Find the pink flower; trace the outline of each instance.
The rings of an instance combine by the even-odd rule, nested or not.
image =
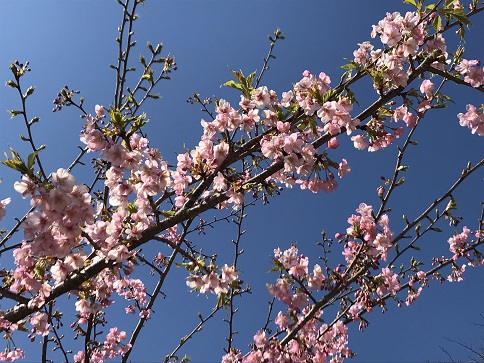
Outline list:
[[[280,105],[283,107],[289,107],[294,97],[294,95],[292,91],[287,91],[289,92],[283,92],[282,94],[282,98],[280,102]]]
[[[468,240],[467,242],[468,237],[471,232],[466,226],[464,226],[461,234],[456,234],[448,239],[449,246],[449,250],[454,254],[454,259],[458,259],[456,258],[463,255],[464,248],[465,249],[468,245]]]
[[[313,272],[311,276],[309,276],[308,285],[311,289],[316,290],[320,290],[324,287],[324,283],[326,279],[322,271],[321,267],[317,264],[315,266],[314,264]]]
[[[463,59],[455,68],[456,71],[463,75],[467,74],[473,67],[478,65],[480,61],[476,60],[471,60]]]
[[[402,36],[400,31],[394,22],[385,22],[384,26],[383,27],[383,31],[380,38],[382,43],[386,44],[390,47],[394,45],[400,40]]]
[[[180,170],[185,171],[187,170],[191,167],[192,161],[189,154],[187,153],[183,153],[185,154],[181,154],[177,155],[177,168],[182,169]]]
[[[23,175],[22,178],[22,182],[15,182],[14,185],[14,189],[21,194],[24,199],[28,197],[29,196],[33,196],[38,189],[38,186],[33,182],[30,179],[27,175]]]
[[[370,44],[372,43],[367,42],[363,42],[362,44],[358,43],[359,47],[359,49],[355,50],[353,53],[355,62],[361,64],[365,64],[369,59],[369,57],[368,52],[372,50],[374,46]]]
[[[388,268],[384,268],[383,267],[382,272],[379,276],[383,277],[383,284],[381,285],[377,288],[377,292],[379,295],[383,295],[387,293],[387,292],[393,295],[395,295],[400,288],[400,286],[398,280],[398,275]]]
[[[263,86],[264,87],[260,87],[253,91],[252,96],[251,98],[257,108],[261,109],[269,105],[271,100],[270,99],[270,94],[267,87]]]
[[[293,133],[290,135],[285,137],[284,140],[284,151],[289,154],[294,153],[299,153],[303,144],[303,140],[299,137],[299,133]]]
[[[235,270],[235,266],[229,266],[226,264],[222,267],[221,282],[225,284],[229,284],[237,279],[239,275],[239,272]]]
[[[395,138],[399,138],[404,132],[404,128],[402,127],[398,127],[394,129],[394,134]]]
[[[260,121],[260,117],[258,115],[259,110],[257,109],[252,109],[248,111],[246,115],[243,115],[242,119],[242,123],[240,125],[240,129],[250,132],[255,126],[255,124],[259,122]]]
[[[47,316],[46,314],[37,312],[38,313],[36,313],[30,317],[30,323],[33,325],[34,329],[33,329],[35,333],[41,335],[45,336],[49,334],[49,328],[50,324],[48,324],[47,320]]]
[[[289,122],[277,121],[276,127],[277,125],[277,130],[281,132],[282,133],[288,133],[290,129],[290,124]]]
[[[104,116],[104,107],[101,105],[96,105],[95,107],[95,111],[96,115],[100,117]]]
[[[249,99],[248,99],[242,95],[240,97],[241,101],[239,102],[239,106],[245,110],[247,111],[248,110],[252,109],[256,106],[255,102]]]
[[[427,98],[430,98],[432,94],[434,88],[434,84],[430,81],[431,80],[425,79],[422,83],[420,87],[420,92],[426,95]]]
[[[298,257],[297,262],[296,264],[292,266],[289,270],[289,274],[293,276],[300,277],[301,277],[305,276],[308,272],[308,267],[309,261],[308,257],[302,256],[302,255]]]
[[[114,166],[119,167],[122,165],[125,159],[126,155],[126,150],[123,146],[115,144],[109,144],[105,150],[104,152],[106,157],[106,160],[112,163]]]
[[[278,325],[281,330],[283,330],[287,328],[290,322],[288,317],[280,311],[279,312],[274,322]]]
[[[268,344],[268,339],[266,336],[266,335],[265,331],[263,331],[259,330],[253,338],[255,343],[256,347],[261,348],[262,348]]]
[[[468,83],[473,87],[477,88],[484,84],[484,69],[480,68],[470,68],[467,72],[464,78],[464,81]]]
[[[409,37],[403,44],[403,48],[404,52],[403,53],[405,57],[413,56],[416,55],[419,47],[418,48],[418,43],[416,39],[412,37]]]
[[[238,363],[242,361],[242,356],[241,351],[236,349],[232,348],[229,353],[226,354],[222,357],[221,362],[222,363]]]
[[[149,309],[142,309],[139,314],[140,318],[146,320],[150,319],[151,314],[151,310]]]
[[[368,143],[362,135],[351,136],[351,141],[353,141],[354,145],[354,147],[360,150],[362,150],[368,147]]]
[[[6,213],[6,205],[10,203],[11,202],[11,198],[5,198],[7,199],[0,200],[0,222],[5,215]]]
[[[7,350],[3,351],[5,352],[0,352],[0,360],[2,361],[6,361],[8,362],[24,358],[24,351],[19,348],[15,348],[13,351]]]
[[[473,104],[469,104],[466,106],[467,112],[464,114],[460,113],[456,116],[458,116],[460,125],[464,127],[466,126],[471,130],[472,134],[476,133],[480,136],[484,136],[484,113],[480,110],[478,110]]]
[[[338,171],[338,175],[341,179],[344,175],[346,175],[351,171],[351,167],[347,164],[347,160],[346,159],[342,159],[341,163],[339,165]]]
[[[83,363],[85,361],[84,358],[84,351],[79,351],[73,356],[74,363]]]
[[[103,149],[106,145],[106,140],[105,140],[103,135],[99,130],[93,129],[93,130],[81,134],[80,139],[80,141],[84,143],[89,149],[89,151],[98,151]]]

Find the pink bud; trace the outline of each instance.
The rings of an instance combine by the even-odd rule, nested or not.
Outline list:
[[[385,190],[386,189],[382,186],[381,185],[378,189],[377,187],[377,193],[380,197],[381,196],[384,194]]]
[[[404,132],[404,128],[403,127],[399,127],[395,129],[394,130],[394,134],[396,138],[399,138],[403,133]]]
[[[327,143],[327,147],[330,149],[336,149],[339,145],[339,144],[338,140],[334,137],[330,139]]]

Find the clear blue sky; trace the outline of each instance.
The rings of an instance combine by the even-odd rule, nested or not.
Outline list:
[[[336,85],[341,74],[340,67],[362,41],[370,40],[371,27],[388,12],[411,10],[398,0],[344,1],[169,1],[147,0],[135,29],[136,45],[133,61],[143,52],[146,41],[165,43],[164,52],[174,56],[179,67],[170,81],[162,83],[158,91],[164,99],[149,104],[144,109],[152,119],[147,131],[153,146],[158,147],[166,159],[173,161],[177,152],[197,144],[201,133],[200,120],[205,115],[184,101],[195,91],[203,97],[215,95],[236,104],[239,99],[235,91],[218,87],[232,76],[227,66],[247,72],[260,69],[269,44],[266,36],[279,27],[287,38],[275,48],[276,59],[262,82],[279,93],[289,90],[306,68],[314,73],[326,72]],[[23,79],[25,86],[34,85],[36,90],[28,105],[30,117],[40,116],[42,121],[34,130],[36,143],[48,145],[43,155],[47,170],[53,171],[70,164],[76,153],[82,121],[73,109],[52,114],[52,101],[63,85],[82,91],[87,109],[93,110],[95,104],[110,105],[113,96],[114,72],[107,66],[116,60],[116,29],[119,24],[120,10],[115,1],[3,1],[0,16],[0,81],[11,79],[8,66],[12,60],[29,61],[33,72]],[[319,251],[316,246],[323,228],[331,235],[346,228],[346,221],[360,202],[377,205],[376,191],[381,175],[389,177],[394,165],[396,147],[372,154],[355,150],[348,139],[342,139],[336,158],[346,157],[353,170],[334,193],[315,195],[297,190],[287,190],[267,206],[252,208],[245,225],[247,232],[243,239],[242,278],[253,287],[253,294],[242,299],[237,320],[236,346],[245,351],[255,332],[264,324],[268,299],[265,283],[274,281],[277,276],[268,273],[272,251],[277,245],[284,249],[292,242],[316,264]],[[420,362],[446,359],[439,347],[448,344],[444,337],[479,343],[484,330],[475,326],[483,312],[483,269],[466,270],[465,282],[439,285],[435,281],[411,307],[398,309],[391,301],[384,315],[377,311],[368,316],[371,324],[363,334],[351,328],[350,346],[358,355],[354,362]],[[482,96],[465,89],[448,91],[458,106],[432,113],[418,133],[419,146],[411,150],[406,163],[410,168],[406,183],[394,200],[390,221],[393,230],[402,226],[401,215],[414,216],[451,185],[467,162],[482,159],[482,140],[457,124],[456,113],[465,111],[465,103],[482,104]],[[175,347],[180,337],[192,330],[198,312],[205,316],[215,302],[214,298],[188,294],[183,271],[177,271],[167,283],[165,300],[160,300],[131,357],[133,361],[159,361]],[[227,329],[223,313],[208,324],[183,350],[195,362],[220,361]],[[459,210],[469,228],[475,229],[482,196],[483,171],[470,180],[468,186],[456,194]],[[220,262],[231,262],[230,255],[225,255],[236,229],[221,225],[201,239],[199,246],[207,250],[220,252]],[[10,120],[8,113],[0,113],[0,152],[12,147],[20,151],[25,150],[17,135],[25,132],[19,120]],[[482,15],[476,19],[467,42],[468,58],[484,60],[482,41],[484,19]],[[423,247],[432,249],[421,255],[429,267],[428,259],[447,249],[447,239],[453,231],[447,228],[444,233],[427,238]],[[136,323],[123,315],[125,301],[119,300],[108,318],[110,325],[118,324],[128,331]],[[0,168],[0,200],[13,194],[13,182],[19,178],[6,168]],[[19,101],[11,89],[0,86],[0,109],[17,109]],[[27,209],[17,196],[2,223],[3,228]],[[354,90],[363,107],[376,98],[371,86],[366,83]],[[30,361],[35,361],[39,350],[38,342],[25,346]],[[467,355],[454,346],[448,346],[458,360]],[[87,182],[89,170],[87,166],[77,177]],[[69,325],[74,318],[66,314],[65,325]],[[335,247],[335,258],[341,258]]]

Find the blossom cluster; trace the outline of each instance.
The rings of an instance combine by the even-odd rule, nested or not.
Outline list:
[[[480,61],[463,59],[454,69],[464,77],[464,81],[474,88],[481,87],[484,83],[484,68],[480,68]],[[480,136],[484,136],[484,114],[482,108],[478,110],[473,104],[468,104],[466,108],[467,112],[464,114],[459,112],[458,117],[460,125],[464,127],[468,127],[471,130],[472,134],[476,134]]]
[[[374,49],[373,45],[367,41],[359,44],[359,48],[353,52],[355,64],[373,69],[371,74],[373,79],[375,89],[381,94],[397,87],[406,87],[409,79],[410,65],[410,58],[417,54],[420,47],[424,44],[425,32],[424,24],[420,20],[419,14],[412,12],[407,12],[404,17],[399,12],[389,13],[374,27],[371,33],[372,38],[379,36],[382,43],[390,49]],[[374,120],[366,126],[371,128],[371,133],[367,133],[369,141],[365,139],[364,135],[356,135],[351,138],[354,143],[355,148],[362,150],[375,151],[386,147],[394,142],[394,138],[398,138],[403,132],[402,128],[394,128],[392,133],[386,130],[380,122]],[[416,123],[415,117],[404,104],[392,111],[392,120],[396,122],[400,120],[404,121],[407,127],[414,127]],[[445,41],[437,34],[438,43],[434,40],[427,44],[426,51],[430,52],[437,47],[445,52]],[[430,98],[433,87],[426,84],[424,91],[426,98]],[[429,101],[427,100],[418,105],[418,111],[422,111]]]
[[[445,71],[448,56],[446,42],[439,29],[431,36],[421,15],[415,12],[387,14],[372,30],[371,38],[379,37],[384,48],[377,49],[369,42],[362,42],[353,53],[353,67],[362,75],[369,74],[380,97],[402,90],[403,104],[398,104],[389,97],[373,111],[367,124],[351,114],[356,99],[343,78],[340,86],[331,89],[331,78],[325,73],[313,74],[306,69],[291,90],[278,94],[266,86],[252,85],[253,75],[249,81],[236,71],[242,93],[237,110],[225,99],[217,100],[213,121],[201,121],[203,134],[195,147],[177,156],[176,167],[170,167],[158,150],[149,146],[149,141],[141,131],[146,116],[133,117],[127,110],[109,109],[110,120],[106,123],[104,106],[96,105],[95,116],[86,115],[80,139],[88,151],[98,155],[96,183],[101,180],[103,191],[97,193],[85,185],[79,184],[69,170],[61,168],[47,177],[28,171],[13,187],[25,198],[29,198],[32,209],[21,223],[25,238],[13,252],[15,267],[4,275],[4,289],[32,311],[25,321],[31,325],[29,339],[49,335],[53,327],[52,317],[39,311],[48,301],[54,303],[52,291],[74,276],[80,276],[92,265],[104,260],[108,266],[68,292],[75,297],[76,320],[70,326],[79,333],[90,319],[103,317],[105,308],[113,304],[112,295],[116,294],[131,302],[124,310],[131,315],[138,309],[140,319],[150,319],[151,310],[147,306],[147,290],[142,280],[130,277],[137,264],[136,242],[158,237],[172,247],[182,245],[176,222],[149,235],[161,225],[159,216],[181,216],[191,208],[217,198],[209,207],[237,209],[244,205],[249,192],[274,191],[277,183],[317,192],[335,190],[338,185],[335,175],[341,178],[352,170],[346,159],[336,162],[330,158],[331,151],[339,146],[337,136],[346,132],[356,149],[374,151],[387,147],[404,133],[404,128],[385,125],[383,121],[403,122],[409,128],[415,127],[426,111],[435,106],[440,92],[424,72]],[[309,259],[292,246],[288,250],[275,249],[273,262],[280,275],[273,284],[267,284],[268,293],[284,306],[274,320],[278,332],[270,337],[268,330],[258,330],[247,356],[234,348],[222,358],[222,362],[340,362],[353,355],[348,346],[347,321],[362,321],[362,315],[392,296],[397,302],[405,273],[395,274],[392,266],[380,267],[387,259],[394,242],[387,214],[376,217],[372,206],[362,203],[348,221],[346,234],[337,234],[346,263],[333,268],[316,264],[309,270]],[[210,292],[221,298],[240,287],[239,273],[234,266],[196,263],[192,259],[185,285],[202,294]],[[132,345],[123,343],[127,333],[111,327],[103,343],[93,342],[89,358],[80,350],[74,357],[74,362],[101,362],[127,353]],[[461,281],[466,265],[458,266],[454,261],[464,256],[471,266],[483,263],[481,258],[474,259],[468,251],[470,230],[466,227],[448,240],[453,262],[448,281]],[[316,296],[326,291],[341,293],[351,285],[355,292],[341,297],[341,314],[329,324],[324,322],[322,309]],[[478,61],[463,59],[454,69],[473,88],[481,88],[484,83],[484,70]],[[461,125],[484,137],[484,112],[472,105],[467,105],[467,112],[457,115]],[[427,274],[412,267],[413,275],[408,275],[408,293],[405,303],[410,306],[427,284]],[[9,334],[23,327],[23,321],[12,323],[5,319],[5,312],[0,311],[0,328]],[[22,358],[25,352],[16,348],[0,353],[0,358],[7,361]],[[417,90],[403,91],[417,76],[425,76]],[[11,198],[0,200],[0,220],[4,217]],[[153,271],[165,264],[164,255],[158,252]],[[424,58],[433,60],[424,71],[416,72]],[[162,211],[161,203],[169,206],[170,211]],[[450,262],[442,257],[434,263]],[[283,333],[291,335],[292,339],[284,340]],[[365,134],[355,135],[355,130],[362,130]]]
[[[374,46],[368,42],[361,43],[359,49],[354,51],[354,62],[365,66],[374,63],[378,69],[382,70],[381,77],[374,77],[374,86],[380,93],[391,88],[396,88],[400,86],[405,87],[408,82],[408,77],[407,70],[405,66],[408,62],[410,57],[416,55],[420,46],[424,45],[425,31],[424,25],[420,20],[419,14],[414,12],[407,12],[404,17],[398,12],[387,13],[386,17],[379,21],[378,25],[374,25],[371,34],[372,38],[379,36],[382,43],[390,48],[388,50],[378,49],[374,50]],[[427,43],[427,51],[430,52],[435,48],[439,48],[445,52],[445,41],[438,34],[432,42]]]
[[[22,178],[22,182],[16,182],[14,187],[25,198],[30,197],[32,206],[37,209],[29,213],[22,226],[24,230],[24,240],[21,246],[13,251],[16,267],[11,273],[12,280],[9,287],[11,291],[22,295],[31,294],[35,297],[28,302],[31,307],[41,306],[50,293],[52,287],[50,280],[54,284],[60,283],[68,272],[83,266],[86,255],[84,251],[73,251],[80,245],[82,228],[88,223],[92,223],[94,214],[90,194],[86,186],[82,185],[75,185],[75,179],[66,169],[59,169],[51,175],[51,184],[43,185],[25,174]],[[39,322],[34,322],[34,330],[41,331]],[[46,272],[50,266],[50,273]],[[39,321],[37,317],[32,321]]]
[[[476,60],[471,60],[463,59],[455,68],[455,70],[464,76],[464,81],[472,86],[472,87],[477,88],[484,84],[484,68],[480,68],[480,61]]]
[[[213,193],[224,192],[230,197],[226,203],[219,204],[219,208],[225,208],[229,203],[236,207],[244,200],[244,190],[239,187],[246,182],[250,174],[234,175],[226,175],[218,168],[234,148],[219,136],[227,132],[235,133],[239,130],[245,132],[251,137],[264,133],[259,137],[261,157],[271,163],[284,161],[284,168],[274,174],[268,179],[291,186],[298,183],[302,189],[308,189],[314,192],[334,190],[337,186],[333,173],[328,171],[331,166],[337,170],[340,178],[351,170],[344,159],[339,165],[328,160],[322,162],[317,156],[317,151],[312,142],[326,132],[336,135],[340,133],[343,126],[349,135],[360,122],[348,115],[352,108],[351,102],[346,98],[320,104],[316,98],[329,89],[330,79],[323,72],[317,77],[305,70],[302,80],[294,85],[294,91],[284,92],[280,101],[276,93],[265,86],[254,89],[249,99],[242,94],[239,112],[233,108],[230,103],[223,99],[219,100],[214,120],[210,122],[201,120],[204,132],[200,142],[190,154],[178,155],[179,162],[175,176],[175,182],[180,181],[180,186],[177,190],[177,207],[181,207],[186,199],[181,192],[193,179],[197,179],[201,176],[216,172],[213,182]],[[302,121],[295,119],[280,119],[282,109],[291,110],[295,101],[303,109],[309,118]],[[316,112],[324,126],[309,127],[309,121]],[[327,170],[324,179],[319,176],[320,169]],[[191,178],[185,174],[190,167]],[[332,142],[333,148],[337,147],[337,143]],[[210,192],[203,196],[209,196]]]
[[[232,283],[236,281],[239,275],[239,272],[235,270],[234,266],[229,266],[226,264],[222,267],[220,275],[214,271],[210,271],[204,274],[192,274],[187,277],[186,282],[187,286],[194,290],[199,292],[203,294],[209,292],[211,292],[217,295],[223,294],[227,294]]]
[[[6,205],[7,205],[11,202],[11,198],[6,198],[2,200],[0,200],[0,221],[5,216],[6,212]]]
[[[472,134],[476,134],[480,136],[484,136],[484,113],[482,109],[477,109],[473,104],[468,104],[466,108],[467,112],[465,114],[461,113],[458,114],[459,124],[464,127],[468,127],[471,130]]]
[[[382,43],[389,48],[376,50],[370,42],[359,43],[359,49],[354,51],[354,63],[373,69],[372,74],[375,89],[380,93],[387,91],[392,88],[403,87],[407,86],[409,74],[413,68],[412,63],[421,50],[425,56],[437,51],[442,57],[430,64],[433,69],[443,70],[448,62],[444,62],[448,56],[446,42],[441,33],[437,31],[432,37],[428,36],[428,31],[418,13],[408,11],[403,17],[399,12],[390,13],[374,27],[370,35],[374,38],[379,36]],[[393,137],[389,132],[385,132],[377,122],[376,126],[369,135],[370,141],[366,141],[362,134],[351,137],[356,148],[374,151],[387,146],[393,142]],[[463,59],[455,68],[472,87],[480,87],[484,82],[484,69],[480,67],[480,61]],[[480,136],[484,136],[484,130],[482,112],[472,105],[468,105],[466,114],[458,114],[460,124],[467,127]],[[419,117],[432,106],[434,84],[428,79],[424,79],[420,87],[420,92],[424,95],[419,100],[416,110]],[[417,118],[408,109],[409,104],[404,104],[391,111],[394,122],[403,120],[407,127],[415,127]],[[402,133],[402,129],[394,129],[394,136],[398,137]],[[458,1],[453,5],[458,7]]]
[[[89,362],[98,363],[103,363],[105,359],[113,359],[127,352],[131,348],[131,344],[123,344],[122,341],[126,339],[126,332],[120,331],[116,328],[111,328],[109,332],[106,336],[104,343],[93,349],[89,358]],[[74,363],[80,363],[85,362],[85,351],[80,351],[74,355]]]
[[[326,324],[319,325],[318,316],[302,324],[303,314],[309,312],[304,310],[297,323],[305,326],[298,332],[298,338],[292,340],[284,347],[280,345],[278,339],[274,337],[268,337],[265,331],[259,331],[254,337],[253,349],[245,356],[240,360],[240,356],[236,350],[229,353],[222,358],[222,362],[241,362],[246,363],[275,362],[290,363],[288,362],[302,363],[310,361],[323,363],[328,361],[336,363],[343,362],[344,359],[354,355],[347,346],[348,342],[348,328],[340,319],[330,326]],[[279,325],[286,323],[279,321]]]
[[[345,246],[343,253],[347,263],[351,263],[354,259],[359,257],[359,254],[363,253],[368,257],[375,261],[381,258],[384,261],[386,261],[388,252],[392,245],[392,239],[393,233],[389,227],[389,217],[384,213],[376,223],[373,213],[373,207],[362,202],[357,209],[357,215],[353,214],[348,220],[349,226],[346,231]],[[377,227],[377,224],[381,228],[381,232]]]
[[[309,299],[311,295],[309,290],[314,291],[322,290],[331,287],[328,283],[330,279],[324,275],[320,266],[315,265],[311,274],[308,270],[308,257],[299,254],[296,246],[292,246],[283,252],[279,249],[274,250],[274,263],[276,268],[288,273],[277,279],[276,284],[267,284],[269,293],[287,306],[287,312],[280,311],[274,321],[280,331],[290,333],[294,328],[298,330],[295,338],[282,345],[280,340],[280,335],[268,336],[267,331],[262,330],[255,333],[251,351],[243,357],[238,350],[234,349],[222,358],[222,362],[242,362],[246,363],[274,361],[281,362],[325,362],[329,359],[334,362],[342,362],[344,358],[351,357],[352,353],[348,346],[347,326],[340,319],[330,324],[320,323],[322,313],[320,309],[310,320],[305,319],[312,307]],[[300,283],[307,283],[307,289],[301,287]]]

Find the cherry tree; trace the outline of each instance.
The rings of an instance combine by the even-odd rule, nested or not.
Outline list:
[[[220,318],[226,321],[225,348],[220,354],[222,362],[340,362],[355,355],[348,341],[350,324],[366,329],[372,311],[411,305],[429,286],[462,280],[466,269],[482,265],[484,208],[475,221],[464,222],[456,211],[459,202],[453,196],[484,166],[481,149],[469,157],[469,164],[460,166],[461,174],[444,192],[431,196],[429,204],[420,211],[410,210],[401,217],[391,213],[394,197],[405,182],[407,153],[417,145],[417,133],[429,113],[442,112],[452,100],[445,90],[455,88],[484,92],[484,70],[478,60],[467,58],[463,44],[471,22],[478,20],[484,4],[478,1],[441,0],[432,5],[420,0],[405,0],[409,7],[406,13],[389,13],[371,29],[372,42],[363,41],[351,53],[337,81],[322,70],[301,70],[301,77],[283,91],[264,84],[264,77],[275,57],[275,46],[285,39],[279,29],[269,36],[269,49],[259,72],[232,71],[233,78],[222,85],[235,90],[232,100],[193,94],[188,101],[202,108],[199,144],[179,149],[173,162],[150,143],[146,130],[150,117],[143,112],[145,103],[158,100],[157,87],[177,70],[176,60],[159,45],[147,44],[146,54],[132,60],[140,0],[118,0],[122,16],[117,41],[114,97],[110,105],[92,104],[76,90],[65,85],[54,99],[54,112],[79,112],[83,121],[80,152],[70,164],[47,170],[43,157],[43,149],[35,135],[42,122],[28,112],[28,103],[36,89],[28,85],[29,63],[15,61],[9,66],[13,77],[5,83],[20,97],[20,107],[9,110],[12,118],[25,124],[21,153],[13,143],[2,162],[4,169],[17,174],[14,189],[31,207],[1,234],[2,271],[0,324],[6,344],[0,358],[9,361],[27,357],[47,362],[55,356],[67,362],[100,362],[112,359],[128,362],[139,343],[140,334],[154,314],[162,314],[166,277],[183,272],[184,287],[192,291],[194,300],[204,297],[213,305],[210,314],[199,315],[197,324],[171,349],[153,352],[166,362],[186,361],[182,351],[210,320]],[[349,157],[338,158],[335,149],[348,140],[360,153],[398,150],[392,175],[383,176],[375,192],[380,203],[369,205],[363,198],[337,227],[323,226],[318,256],[306,256],[291,241],[274,241],[272,264],[267,266],[267,297],[270,301],[267,318],[254,328],[252,342],[237,340],[237,311],[252,291],[241,267],[243,253],[244,223],[249,213],[298,188],[310,194],[334,192],[340,179],[352,177]],[[467,130],[470,139],[484,136],[483,105],[462,104],[459,115],[444,115]],[[212,253],[205,245],[204,234],[227,222],[236,226],[232,243]],[[122,330],[113,311],[115,302],[133,322],[129,331]],[[447,243],[445,254],[435,255],[426,242],[431,236]],[[12,197],[0,200],[0,216],[7,225]],[[29,340],[42,342],[41,357],[28,357]],[[376,98],[367,105],[359,104],[359,92],[373,93]],[[89,171],[92,178],[80,183],[78,170]]]

